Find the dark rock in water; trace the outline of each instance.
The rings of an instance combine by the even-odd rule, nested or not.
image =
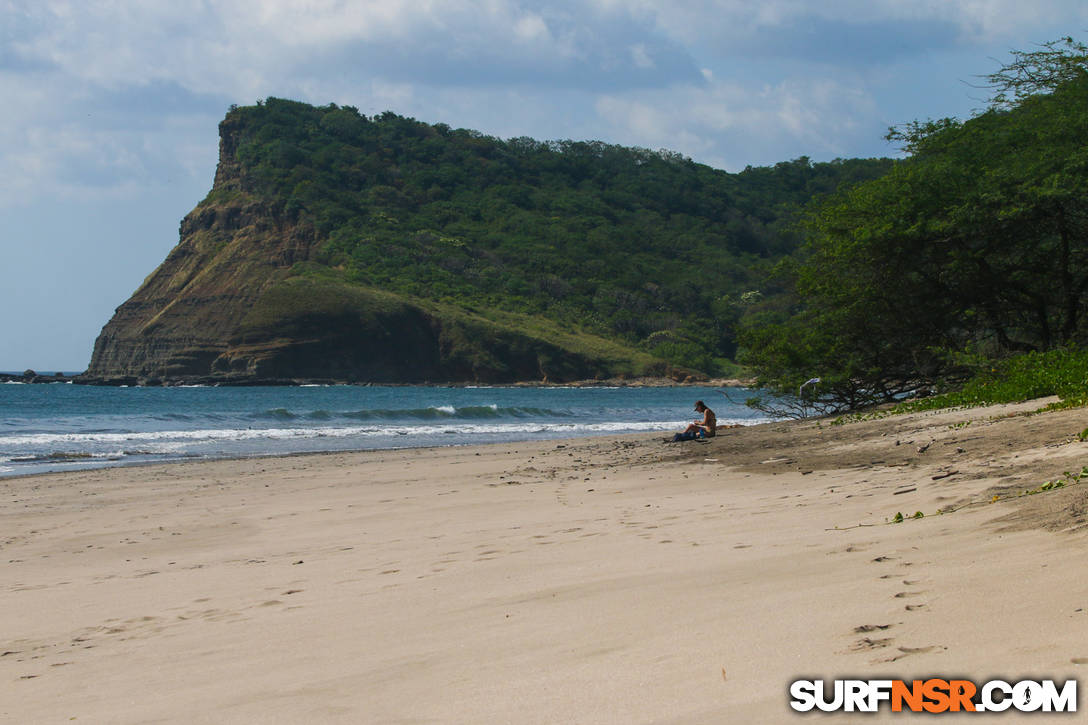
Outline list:
[[[21,374],[0,373],[0,382],[44,383],[70,382],[74,381],[73,376],[68,376],[61,372],[58,372],[52,375],[44,374],[38,374],[33,369],[28,369]]]
[[[134,376],[98,376],[83,374],[75,378],[74,382],[85,385],[110,386],[135,386],[139,385],[139,379]]]

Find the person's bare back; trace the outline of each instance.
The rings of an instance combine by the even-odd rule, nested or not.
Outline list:
[[[684,434],[697,434],[701,432],[705,437],[713,437],[716,433],[717,425],[716,414],[700,400],[695,403],[695,411],[703,414],[703,419],[694,421],[684,432]]]

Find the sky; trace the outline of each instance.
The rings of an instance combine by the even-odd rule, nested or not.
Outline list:
[[[815,160],[899,155],[883,137],[891,125],[932,118],[967,118],[986,104],[981,78],[1009,60],[1009,53],[1065,36],[1088,37],[1088,3],[1078,0],[579,0],[540,2],[509,0],[0,0],[0,231],[0,371],[83,371],[101,327],[177,244],[179,222],[210,190],[217,160],[218,124],[231,104],[249,105],[272,95],[311,103],[352,105],[368,116],[388,110],[424,121],[477,130],[492,136],[588,140],[674,151],[728,172],[807,156]]]

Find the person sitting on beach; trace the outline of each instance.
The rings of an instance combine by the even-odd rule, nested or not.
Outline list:
[[[712,437],[715,435],[717,426],[716,415],[711,409],[707,407],[703,401],[700,400],[695,403],[694,408],[695,411],[704,415],[702,421],[694,421],[685,431],[697,434],[701,431],[704,437]]]
[[[715,413],[700,400],[695,403],[694,410],[703,414],[702,420],[696,420],[687,427],[684,432],[676,434],[673,440],[677,441],[692,440],[698,438],[707,438],[712,437],[716,434],[717,424]]]

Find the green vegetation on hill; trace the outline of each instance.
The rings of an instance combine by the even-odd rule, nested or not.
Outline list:
[[[352,107],[318,107],[270,97],[256,106],[233,108],[221,125],[238,165],[237,186],[217,185],[205,204],[224,202],[241,192],[268,201],[286,221],[312,225],[323,242],[317,256],[293,271],[319,287],[381,291],[440,315],[478,320],[475,334],[510,328],[579,351],[593,350],[616,362],[610,368],[636,373],[654,370],[654,359],[708,374],[729,373],[736,350],[736,324],[750,307],[777,293],[764,274],[800,243],[792,221],[812,198],[833,192],[841,186],[877,178],[895,165],[890,160],[850,160],[816,164],[805,158],[730,175],[673,153],[615,146],[598,142],[503,140],[384,113],[369,119]],[[297,304],[316,304],[330,295],[312,288]]]
[[[810,409],[826,413],[897,400],[919,388],[951,389],[978,375],[954,400],[985,399],[994,402],[1035,392],[1083,400],[1088,389],[1080,351],[1088,342],[1088,48],[1068,38],[1030,52],[1015,53],[1013,62],[988,78],[995,93],[991,106],[965,122],[949,119],[909,124],[891,132],[911,155],[883,176],[842,190],[811,205],[803,218],[804,245],[776,270],[785,293],[763,303],[745,317],[740,338],[746,361],[769,391],[795,395],[803,382],[818,375],[821,381],[804,389]],[[1008,363],[1003,360],[1026,353],[1036,353]]]
[[[426,358],[431,320],[442,320],[440,342],[446,367],[462,372],[461,380],[471,380],[483,374],[486,379],[513,379],[511,368],[543,369],[558,379],[569,380],[600,375],[664,375],[664,366],[651,356],[595,336],[578,334],[543,318],[496,310],[485,317],[464,308],[432,300],[408,299],[404,296],[347,282],[338,272],[307,263],[294,275],[273,288],[246,314],[233,341],[238,345],[260,345],[282,338],[296,345],[316,335],[321,339],[312,340],[327,349],[330,357],[342,355],[345,349],[361,342],[372,349],[395,345],[404,360],[418,364]],[[595,361],[600,367],[584,369],[577,367],[578,360]],[[526,365],[519,359],[527,356],[533,359]]]

